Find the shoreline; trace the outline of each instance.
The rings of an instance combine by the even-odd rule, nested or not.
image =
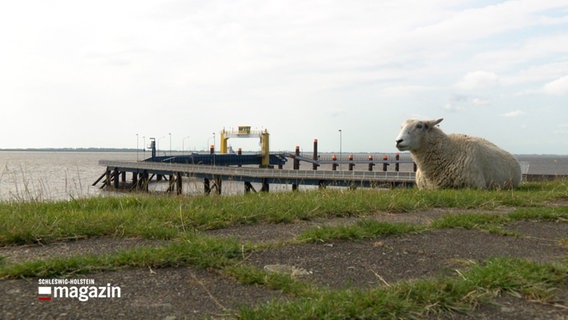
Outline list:
[[[0,148],[0,152],[45,152],[82,153],[86,152],[101,153],[140,153],[144,152],[144,149],[129,148],[84,147],[74,148],[53,148],[48,147],[44,148]],[[405,155],[410,155],[410,152],[403,152],[393,151],[389,152],[381,151],[360,151],[358,152],[342,151],[343,156],[354,155],[392,155],[396,154]],[[542,153],[512,153],[513,156],[518,157],[568,157],[568,154]],[[179,154],[202,153],[209,153],[209,150],[171,150],[171,153]],[[321,151],[318,155],[338,155],[340,151]],[[273,151],[270,153],[293,153],[292,149],[288,150],[279,150]],[[312,150],[302,149],[301,154],[312,154]],[[260,150],[256,151],[243,151],[243,153],[250,154],[255,154],[260,153]],[[165,152],[170,153],[170,150],[161,150],[158,152]],[[147,150],[145,151],[149,153],[151,151]]]

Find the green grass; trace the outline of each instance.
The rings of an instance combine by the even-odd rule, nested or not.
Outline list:
[[[281,223],[327,217],[365,216],[382,211],[399,213],[436,208],[491,209],[503,206],[527,207],[527,215],[534,215],[532,207],[542,206],[548,201],[568,198],[568,183],[564,181],[525,184],[522,188],[512,191],[451,190],[421,191],[414,189],[377,190],[370,189],[350,190],[333,190],[226,196],[169,197],[163,196],[136,195],[121,197],[100,197],[62,202],[0,202],[0,245],[15,244],[45,243],[63,238],[101,236],[124,237],[140,237],[148,239],[173,239],[198,230],[205,230],[245,224],[272,223]],[[563,216],[565,211],[558,211]]]
[[[423,317],[448,311],[465,312],[496,295],[508,294],[533,300],[552,301],[554,290],[568,280],[568,262],[540,264],[519,259],[493,259],[477,264],[463,266],[455,276],[396,283],[391,286],[368,289],[330,290],[284,275],[271,273],[243,263],[248,252],[264,248],[229,238],[218,238],[207,236],[196,231],[246,224],[281,223],[330,217],[362,217],[353,225],[317,227],[306,231],[296,238],[295,242],[316,242],[336,240],[354,240],[446,228],[482,229],[500,233],[502,225],[519,220],[568,222],[568,206],[547,205],[550,201],[568,199],[568,181],[556,181],[545,183],[529,183],[514,191],[449,190],[421,191],[414,189],[374,190],[326,190],[267,194],[263,193],[238,196],[208,196],[186,197],[135,195],[112,198],[104,197],[74,200],[67,202],[0,202],[0,245],[47,243],[60,239],[102,236],[172,240],[160,247],[144,247],[97,255],[87,255],[12,263],[0,256],[0,278],[39,277],[64,277],[80,274],[137,267],[155,268],[189,266],[214,270],[244,285],[256,285],[282,291],[292,298],[286,302],[274,301],[255,308],[242,307],[235,316],[244,319],[286,318],[292,319],[397,318]],[[386,223],[367,218],[378,212],[394,212],[399,213],[444,208],[491,210],[505,206],[517,208],[508,214],[484,214],[472,212],[445,215],[424,226],[401,223]],[[566,246],[568,238],[559,240],[559,245]]]

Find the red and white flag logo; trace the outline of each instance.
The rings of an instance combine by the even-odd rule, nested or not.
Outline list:
[[[51,301],[52,299],[52,287],[38,287],[38,296],[39,294],[38,300],[43,301]]]

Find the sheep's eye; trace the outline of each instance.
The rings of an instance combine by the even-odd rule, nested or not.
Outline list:
[[[422,129],[423,125],[421,124],[417,124],[416,127],[418,129]]]

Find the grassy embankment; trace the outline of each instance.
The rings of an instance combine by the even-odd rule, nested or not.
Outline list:
[[[11,264],[0,259],[0,278],[33,277],[53,277],[133,267],[193,266],[213,269],[243,284],[255,284],[284,291],[294,298],[290,303],[275,302],[252,309],[244,308],[238,311],[243,318],[265,318],[283,314],[293,318],[334,316],[340,317],[407,317],[433,312],[467,309],[498,294],[509,293],[546,301],[550,300],[556,287],[568,280],[568,259],[556,263],[540,264],[520,259],[495,259],[464,267],[459,276],[400,283],[368,290],[331,290],[282,275],[269,273],[241,263],[246,252],[267,247],[253,243],[242,243],[236,239],[210,237],[199,231],[245,224],[282,223],[319,218],[357,216],[364,220],[349,226],[317,228],[306,231],[291,242],[327,241],[333,239],[351,240],[443,228],[475,228],[503,233],[501,226],[512,221],[525,220],[568,222],[568,206],[550,205],[553,200],[568,199],[568,184],[565,180],[547,183],[529,183],[514,191],[486,191],[464,190],[420,191],[415,189],[381,190],[327,190],[308,192],[280,193],[220,197],[216,196],[180,197],[138,195],[112,198],[101,197],[63,202],[0,202],[0,245],[43,244],[63,239],[103,236],[170,240],[160,247],[130,249],[110,254],[84,255],[68,258],[56,258]],[[517,208],[507,215],[475,213],[443,216],[428,226],[378,222],[364,217],[383,211],[401,213],[438,208],[453,208],[491,210],[504,206]],[[568,235],[559,245],[568,246]]]

